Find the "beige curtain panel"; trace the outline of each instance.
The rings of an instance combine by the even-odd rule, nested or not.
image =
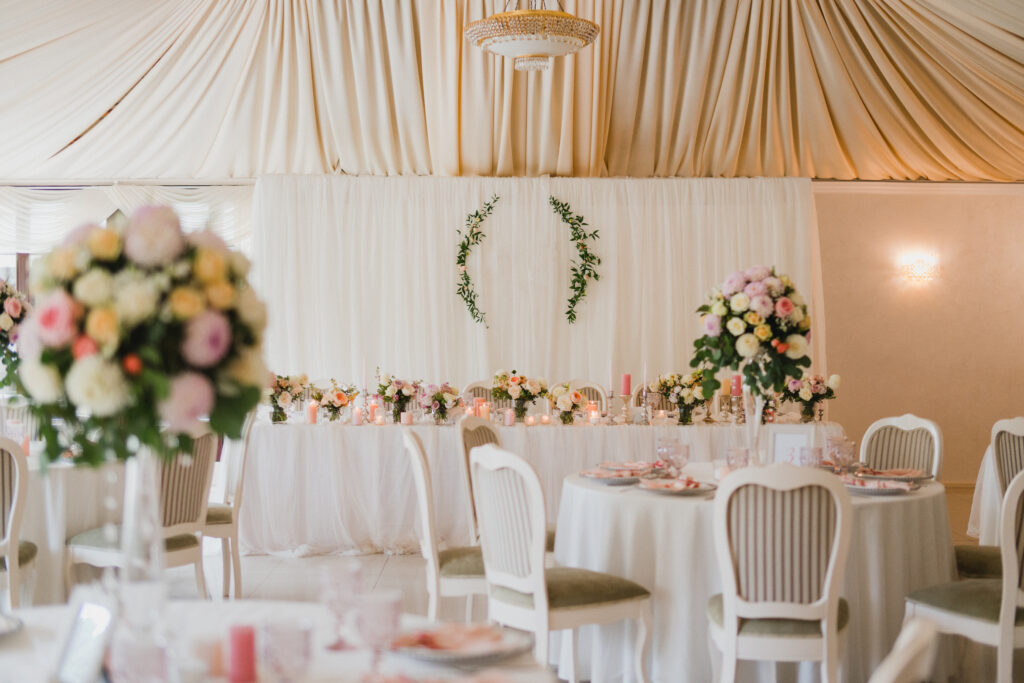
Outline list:
[[[564,0],[565,9],[597,22],[602,30],[594,45],[538,74],[515,73],[509,62],[472,48],[461,35],[464,25],[503,8],[501,0],[0,0],[0,178],[229,178],[274,173],[619,176],[798,176],[845,179],[1024,180],[1024,4],[1019,0]]]

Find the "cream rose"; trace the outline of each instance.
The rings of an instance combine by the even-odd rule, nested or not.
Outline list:
[[[736,317],[729,319],[726,325],[727,330],[734,336],[740,336],[746,329],[746,324],[741,318]]]
[[[8,313],[4,312],[0,314],[0,329],[4,332],[9,332],[14,325],[14,321]]]
[[[86,409],[98,417],[108,417],[116,414],[126,406],[130,400],[129,386],[119,366],[113,362],[105,360],[102,356],[94,354],[80,358],[73,363],[67,375],[67,389],[68,397],[75,406]]]
[[[265,305],[250,287],[243,287],[236,292],[235,305],[240,320],[258,336],[263,332],[267,321],[267,311]]]
[[[30,395],[38,402],[42,404],[56,403],[63,395],[64,391],[60,374],[54,366],[48,365],[33,361],[23,360],[19,367],[19,377]]]
[[[573,404],[570,395],[567,393],[562,393],[558,398],[556,402],[556,407],[561,411],[566,412],[572,410]]]
[[[135,277],[136,278],[127,278],[122,282],[117,282],[114,305],[118,315],[126,326],[133,326],[152,316],[155,312],[159,301],[159,290],[153,280]]]
[[[190,287],[178,287],[170,294],[170,309],[174,316],[180,319],[188,319],[197,315],[205,310],[205,303],[202,293]]]
[[[750,303],[750,298],[744,293],[741,292],[734,295],[730,300],[730,308],[735,312],[739,313],[748,310]]]
[[[231,362],[227,369],[227,376],[239,384],[246,386],[263,386],[268,370],[263,359],[262,350],[258,347],[251,347],[241,351],[237,357]]]
[[[744,358],[749,358],[754,356],[758,351],[760,347],[760,343],[753,334],[747,333],[739,337],[736,341],[735,347],[738,354]]]
[[[73,295],[87,306],[92,307],[104,305],[114,296],[114,281],[110,274],[103,269],[93,268],[78,278],[73,285]]]
[[[91,310],[86,319],[85,328],[85,333],[90,337],[101,347],[116,347],[119,340],[119,323],[117,315],[113,308],[98,308]]]
[[[728,310],[726,306],[723,301],[716,301],[711,307],[710,312],[714,315],[721,317],[727,314]]]
[[[806,337],[798,334],[792,334],[787,337],[785,342],[789,347],[785,352],[786,357],[793,359],[798,359],[807,355],[808,347]]]
[[[521,397],[522,393],[522,389],[520,385],[516,384],[512,384],[508,389],[508,392],[512,399],[517,399]]]
[[[753,334],[762,342],[767,341],[772,337],[772,333],[771,328],[765,324],[761,324],[754,328]]]
[[[115,229],[107,228],[96,228],[89,233],[86,241],[86,245],[93,257],[99,260],[108,261],[116,259],[121,254],[121,238]]]
[[[827,385],[834,392],[838,392],[839,387],[840,383],[840,376],[837,374],[833,374],[828,378]]]

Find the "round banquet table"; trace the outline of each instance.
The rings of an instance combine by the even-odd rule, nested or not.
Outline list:
[[[412,429],[422,440],[432,474],[436,524],[441,540],[451,546],[470,545],[469,499],[465,488],[455,426],[416,425],[412,426],[284,423],[276,425],[263,420],[254,426],[245,474],[243,503],[240,512],[240,547],[243,553],[297,556],[332,553],[418,552],[415,522],[416,502],[408,457],[403,447],[402,429]],[[604,461],[653,460],[657,437],[674,436],[691,447],[691,461],[710,461],[731,445],[744,444],[742,428],[723,424],[643,426],[541,425],[528,426],[497,427],[504,447],[526,459],[537,470],[543,486],[549,524],[557,519],[563,478]],[[817,446],[824,446],[828,436],[844,433],[837,422],[799,425],[766,425],[762,438],[773,444],[774,434],[804,435]],[[227,456],[234,461],[237,451]]]
[[[332,652],[325,648],[333,635],[333,619],[325,607],[312,603],[273,601],[171,601],[165,610],[169,651],[180,657],[191,657],[198,642],[214,642],[226,639],[229,627],[238,624],[258,625],[270,622],[307,622],[313,626],[312,660],[309,674],[303,681],[360,681],[369,668],[370,655],[363,651]],[[65,639],[68,625],[76,610],[68,605],[16,610],[15,615],[25,623],[19,632],[0,640],[0,681],[29,683],[50,681]],[[390,676],[426,680],[464,679],[465,671],[421,663],[394,655],[384,655],[380,673]],[[495,674],[493,679],[516,683],[553,681],[553,677],[533,661],[532,652],[493,665],[491,669]],[[403,615],[403,629],[422,629],[430,623],[422,617]],[[206,677],[202,680],[227,680]],[[273,680],[261,675],[259,680]]]
[[[707,600],[721,588],[712,535],[713,496],[683,497],[648,493],[633,487],[605,486],[574,475],[565,479],[557,529],[555,555],[558,564],[612,573],[640,583],[652,591],[654,628],[649,650],[652,681],[713,680],[706,611]],[[894,643],[904,618],[904,597],[915,589],[952,580],[955,570],[944,488],[936,482],[905,496],[877,497],[853,495],[853,534],[841,592],[851,605],[851,617],[842,669],[847,683],[865,681]],[[632,624],[622,623],[584,628],[580,631],[578,657],[581,678],[597,681],[631,680]],[[818,680],[819,665],[741,662],[739,680]],[[712,481],[710,467],[691,464],[686,470],[697,479]],[[564,673],[569,653],[557,644],[553,650]]]

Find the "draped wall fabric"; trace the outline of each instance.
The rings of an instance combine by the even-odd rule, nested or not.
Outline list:
[[[583,378],[605,385],[627,371],[639,382],[645,365],[650,380],[658,373],[686,370],[699,329],[697,309],[711,289],[735,269],[760,263],[773,264],[791,277],[811,304],[815,367],[824,371],[824,335],[820,280],[814,281],[812,247],[817,231],[809,179],[555,179],[355,178],[324,176],[269,176],[258,179],[254,195],[253,276],[271,311],[265,354],[272,370],[362,383],[364,374],[372,381],[376,367],[401,377],[465,383],[485,379],[502,367],[553,381]],[[548,205],[549,194],[569,203],[600,235],[591,248],[602,260],[599,280],[590,284],[573,326],[564,319],[574,249],[568,228]],[[489,327],[474,322],[456,292],[458,227],[494,193],[501,197],[484,223],[485,240],[472,250],[468,265]]]
[[[387,175],[610,176],[800,176],[843,179],[1024,180],[1024,2],[1008,0],[565,0],[566,9],[601,24],[596,43],[541,74],[515,73],[510,62],[483,53],[461,38],[464,25],[501,9],[506,0],[37,0],[0,0],[0,178],[224,178],[276,173],[331,173]]]

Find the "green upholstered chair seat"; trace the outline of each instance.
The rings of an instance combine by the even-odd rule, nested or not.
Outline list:
[[[206,524],[210,525],[223,524],[232,524],[232,509],[229,505],[217,503],[209,503],[206,518]]]
[[[439,552],[438,557],[440,576],[445,577],[465,577],[469,576],[483,578],[485,574],[481,546],[469,546],[450,548]]]
[[[743,636],[766,637],[785,637],[804,638],[821,636],[821,624],[819,620],[807,620],[780,618],[767,618],[763,619],[740,619],[739,634]],[[707,614],[712,623],[721,629],[723,622],[724,607],[722,594],[716,594],[710,598],[707,608]],[[838,631],[842,631],[847,625],[849,621],[849,605],[845,599],[840,598],[838,609]]]
[[[966,580],[933,586],[913,592],[907,597],[907,601],[993,623],[998,623],[1002,593],[1002,579],[968,579]],[[1024,624],[1024,608],[1017,608],[1015,624],[1020,625]]]
[[[557,567],[546,570],[546,582],[550,609],[570,608],[609,603],[649,596],[649,591],[638,584],[620,577],[579,568]],[[533,607],[533,596],[503,587],[495,587],[491,594],[491,598],[513,605],[529,608]]]
[[[114,540],[109,540],[103,532],[103,528],[94,528],[75,535],[68,540],[67,545],[86,548],[120,551],[120,526],[117,526]],[[194,534],[182,534],[165,539],[165,549],[169,552],[199,546],[199,540]]]
[[[955,549],[956,563],[960,579],[984,578],[982,579],[1002,578],[1002,567],[1001,552],[999,546],[957,545]]]
[[[28,564],[36,557],[38,549],[36,545],[29,541],[19,541],[18,548],[18,562],[19,568]],[[0,555],[0,570],[6,570],[7,566],[6,557]]]

